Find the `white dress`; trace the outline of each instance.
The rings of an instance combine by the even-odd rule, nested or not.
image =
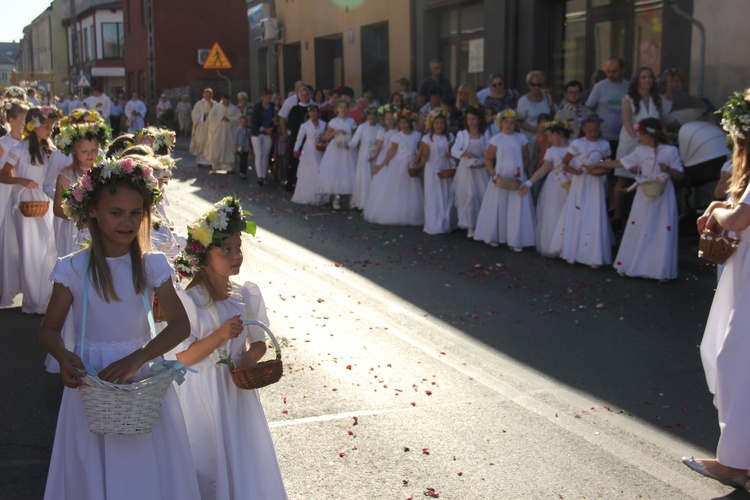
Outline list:
[[[452,186],[454,197],[454,204],[457,210],[458,227],[465,229],[474,229],[483,197],[488,185],[490,177],[484,166],[484,157],[491,138],[488,131],[479,138],[471,139],[467,131],[463,130],[458,132],[456,139],[451,151],[452,155],[458,160],[458,165]],[[475,158],[460,157],[465,152],[472,154]]]
[[[23,292],[22,312],[30,314],[44,314],[52,292],[52,284],[48,279],[57,259],[53,227],[53,218],[51,204],[45,215],[40,217],[26,217],[21,214],[19,207],[19,201],[50,200],[41,188],[27,189],[17,183],[12,188],[4,228],[2,252],[2,266],[4,270],[2,275],[0,307],[9,307],[18,293]],[[6,161],[14,166],[13,173],[14,177],[29,178],[42,187],[48,162],[47,156],[43,154],[44,162],[40,165],[32,165],[27,141],[22,141],[11,150]]]
[[[45,499],[105,499],[110,500],[200,498],[187,432],[175,390],[170,386],[151,433],[127,436],[95,434],[89,431],[85,410],[78,390],[65,387],[58,418],[45,495]],[[95,291],[93,285],[89,285],[86,338],[81,360],[96,369],[102,369],[139,348],[150,339],[149,326],[141,296],[135,292],[132,282],[130,254],[107,259],[119,301],[105,302]],[[69,288],[73,296],[72,313],[76,332],[80,332],[83,310],[82,302],[84,277],[91,253],[86,250],[60,259],[51,274],[51,279]],[[144,267],[149,288],[154,288],[171,279],[173,272],[163,254],[153,253],[144,255]],[[80,333],[77,333],[75,352],[80,355]]]
[[[551,248],[554,233],[570,189],[572,175],[563,171],[562,166],[562,161],[567,152],[567,147],[548,147],[543,160],[552,162],[552,170],[547,174],[538,199],[536,217],[536,230],[535,239],[537,252],[546,257],[557,257],[559,253]]]
[[[79,232],[74,222],[60,217],[54,216],[53,223],[56,247],[58,256],[64,256],[80,249],[82,241],[79,237]],[[72,168],[65,168],[58,174],[69,182],[70,187],[78,180],[73,172]],[[50,205],[50,212],[52,209],[52,205]]]
[[[649,95],[647,102],[641,99],[641,101],[638,113],[635,113],[634,103],[631,97],[627,95],[627,100],[629,104],[631,112],[633,112],[632,120],[631,122],[633,127],[642,120],[646,118],[660,118],[660,112]],[[623,126],[620,132],[618,146],[616,153],[616,159],[621,159],[634,151],[639,144],[638,140],[631,137]],[[615,175],[619,177],[623,177],[634,178],[634,175],[629,172],[624,168],[616,168]],[[648,103],[648,109],[645,108]]]
[[[369,222],[378,224],[399,225],[411,225],[418,226],[424,224],[424,194],[420,177],[410,177],[408,171],[414,160],[421,137],[418,132],[412,132],[407,135],[400,131],[392,135],[389,150],[394,144],[398,147],[395,156],[373,177],[370,192],[364,212],[364,219]]]
[[[750,413],[750,400],[747,389],[747,383],[750,379],[750,364],[747,360],[747,354],[750,349],[750,336],[747,328],[750,323],[750,258],[750,226],[739,233],[740,243],[727,262],[718,284],[707,321],[700,351],[709,390],[715,395],[714,404],[718,410],[718,417],[721,434],[717,448],[717,459],[721,464],[741,469],[750,469],[750,428],[747,424]],[[750,204],[750,188],[747,188],[740,199],[740,203]]]
[[[396,129],[392,129],[388,130],[384,129],[379,131],[376,140],[382,143],[377,159],[373,163],[373,165],[378,164],[383,162],[390,148],[391,144],[391,138],[399,131]]]
[[[576,262],[594,266],[599,266],[611,263],[612,230],[608,219],[605,188],[606,184],[606,176],[592,176],[585,171],[580,175],[572,175],[570,190],[562,210],[550,244],[550,252],[559,254],[561,258],[572,264]],[[581,169],[583,165],[596,163],[611,156],[609,144],[606,140],[589,141],[584,137],[572,141],[567,151],[572,154],[571,167]]]
[[[509,247],[518,248],[533,246],[535,237],[534,224],[534,209],[532,196],[519,196],[517,192],[496,186],[493,182],[488,182],[477,218],[474,239],[490,244],[495,243],[507,243]],[[495,172],[500,177],[517,179],[522,182],[527,180],[523,160],[523,149],[528,141],[524,135],[516,133],[511,135],[500,133],[490,139],[490,145],[496,147]]]
[[[372,163],[368,160],[373,156],[379,132],[384,129],[381,125],[377,124],[373,126],[366,122],[358,127],[349,145],[351,149],[358,145],[359,149],[354,181],[354,189],[352,195],[351,205],[361,209],[365,207],[371,183],[372,175]]]
[[[676,279],[678,274],[678,209],[673,184],[668,174],[660,172],[659,164],[663,163],[675,170],[684,171],[677,147],[661,144],[656,149],[640,144],[634,152],[620,159],[625,168],[639,166],[642,172],[636,176],[636,181],[640,183],[657,178],[666,184],[664,192],[657,197],[650,197],[645,195],[642,188],[637,188],[631,211],[614,264],[616,271],[627,276],[657,279]]]
[[[269,428],[257,390],[243,390],[235,387],[226,364],[214,364],[211,355],[192,366],[200,371],[196,374],[188,374],[185,384],[177,388],[179,399],[183,409],[203,500],[216,499],[255,499],[279,500],[287,497]],[[208,306],[200,285],[179,293],[190,318],[191,335],[175,352],[185,350],[194,342],[206,338],[226,321],[239,313],[243,319],[257,319],[268,325],[266,310],[260,290],[254,283],[247,282],[241,287],[234,285],[235,293],[226,300],[213,302]],[[231,343],[231,356],[236,360],[250,342],[265,340],[265,333],[257,327],[246,327],[244,332]],[[217,351],[227,352],[225,343]]]
[[[7,234],[13,235],[13,241],[9,240],[4,236],[5,232],[5,224],[6,216],[10,211],[10,194],[12,189],[12,185],[0,183],[0,237],[3,241],[11,243],[15,248],[14,256],[18,254],[17,243],[15,240],[15,229],[12,221],[10,222],[11,228]],[[2,154],[0,154],[0,170],[4,166],[9,153],[12,148],[20,142],[12,137],[10,134],[0,137],[0,147],[2,147]],[[4,249],[0,248],[0,297],[2,297],[2,278],[4,271],[2,256]],[[7,245],[9,243],[4,243],[3,246]]]
[[[426,161],[424,175],[424,215],[425,221],[423,229],[426,234],[440,234],[449,233],[457,226],[457,218],[453,200],[453,178],[439,178],[438,171],[453,169],[453,165],[450,156],[450,144],[453,140],[452,133],[450,137],[426,134],[422,137],[421,142],[427,145],[429,149],[429,157]]]
[[[301,151],[297,173],[297,181],[291,201],[300,204],[321,205],[327,201],[327,194],[317,192],[318,182],[320,163],[323,153],[317,150],[315,145],[319,138],[325,134],[326,122],[319,119],[317,127],[309,120],[300,127],[295,146],[293,151]]]
[[[348,143],[356,127],[354,120],[350,118],[343,120],[337,117],[331,120],[327,127],[336,130],[341,130],[345,131],[346,142],[337,135],[330,140],[320,163],[318,183],[318,193],[324,193],[336,195],[349,194],[353,193],[356,157],[353,151],[345,147]]]

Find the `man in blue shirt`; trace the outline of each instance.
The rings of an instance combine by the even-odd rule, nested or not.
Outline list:
[[[438,86],[443,97],[449,96],[453,97],[454,95],[453,89],[451,83],[446,79],[442,77],[442,64],[440,60],[435,59],[430,62],[429,69],[430,75],[423,80],[421,82],[418,88],[418,108],[421,108],[425,104],[429,97],[430,89],[434,86]]]

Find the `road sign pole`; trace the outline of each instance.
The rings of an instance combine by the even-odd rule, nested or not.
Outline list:
[[[231,80],[227,77],[221,74],[219,70],[215,70],[217,71],[217,75],[227,81],[228,87],[228,93],[230,97],[230,103],[232,99],[232,89]]]

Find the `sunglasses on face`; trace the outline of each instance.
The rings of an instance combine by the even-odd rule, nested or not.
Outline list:
[[[532,87],[541,87],[544,85],[540,83],[529,83],[529,86]]]

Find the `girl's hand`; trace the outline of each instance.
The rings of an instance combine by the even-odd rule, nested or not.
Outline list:
[[[34,181],[30,179],[21,178],[23,179],[19,179],[19,183],[22,184],[25,188],[34,189],[39,187],[39,185]]]
[[[524,184],[518,189],[517,194],[520,196],[524,196],[529,192],[530,188],[528,185]]]
[[[294,151],[294,155],[296,158],[300,158],[301,156],[301,151]]]
[[[698,232],[702,233],[705,228],[707,228],[712,231],[715,231],[721,228],[712,217],[713,211],[717,208],[727,208],[728,206],[727,202],[721,201],[713,201],[705,211],[703,215],[697,219]]]
[[[72,388],[76,388],[83,385],[82,378],[86,376],[82,361],[80,359],[76,354],[67,350],[62,358],[58,360],[60,365],[60,371],[63,383],[67,387]]]
[[[241,334],[244,328],[242,320],[239,315],[234,316],[225,322],[219,329],[215,331],[215,334],[224,340],[228,340],[236,338]]]
[[[659,163],[659,167],[661,172],[666,173],[669,167],[665,164],[663,163]]]
[[[117,361],[112,363],[99,373],[99,378],[112,383],[123,384],[133,377],[138,370],[149,360],[142,358],[142,352],[140,349]]]
[[[641,171],[640,167],[638,166],[633,166],[628,169],[629,172],[636,175],[640,175]],[[664,164],[660,164],[660,166],[662,165]]]

